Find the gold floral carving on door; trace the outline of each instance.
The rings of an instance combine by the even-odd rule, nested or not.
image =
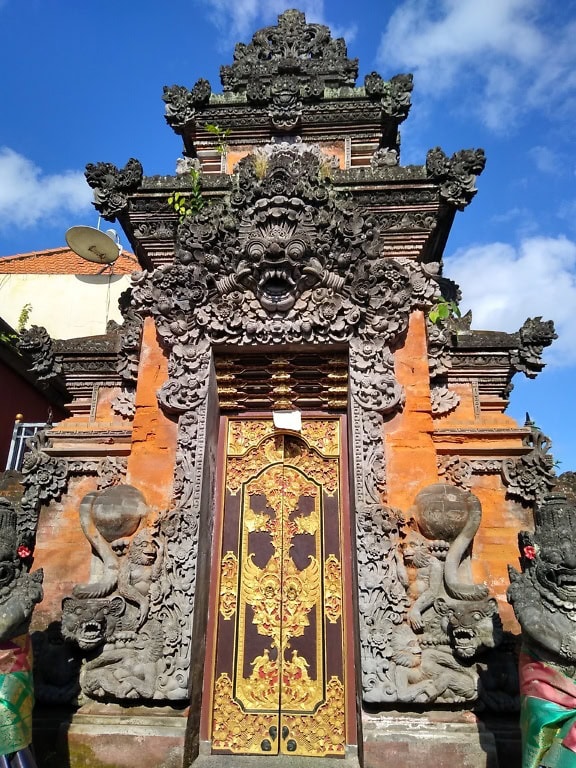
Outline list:
[[[305,419],[300,436],[276,433],[271,419],[228,420],[227,447],[215,667],[214,673],[211,736],[213,751],[240,754],[288,754],[315,756],[345,755],[344,633],[342,611],[342,543],[340,489],[340,424],[338,419]]]

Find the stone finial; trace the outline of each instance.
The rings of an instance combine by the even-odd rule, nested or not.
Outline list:
[[[94,190],[94,206],[104,219],[112,222],[127,206],[130,193],[135,192],[141,184],[143,176],[142,164],[136,159],[131,158],[121,170],[111,163],[100,162],[95,164],[87,164],[85,174],[87,182]]]
[[[476,178],[484,169],[486,161],[483,149],[473,149],[461,150],[448,158],[441,148],[437,147],[428,151],[426,162],[426,168],[429,177],[439,184],[440,197],[448,203],[453,205],[459,210],[463,210],[471,201],[477,191],[475,186]]]
[[[378,73],[373,72],[366,76],[364,85],[367,96],[375,100],[380,100],[384,116],[396,118],[402,121],[407,118],[411,105],[411,93],[413,89],[413,74],[397,74],[388,81],[384,80]]]
[[[254,81],[268,86],[280,75],[290,75],[296,77],[301,86],[307,87],[316,80],[324,87],[354,86],[358,69],[358,61],[347,57],[346,44],[342,38],[332,39],[329,28],[324,25],[307,23],[304,13],[296,10],[288,10],[279,16],[277,25],[257,30],[249,44],[238,43],[235,48],[233,64],[221,67],[221,79],[224,90],[242,94],[254,89]]]
[[[62,366],[57,362],[53,345],[53,341],[44,327],[34,325],[27,329],[23,329],[19,334],[17,345],[19,350],[27,354],[32,359],[32,366],[30,370],[35,373],[38,381],[46,383],[55,378],[62,372]]]
[[[545,365],[542,360],[542,353],[544,348],[550,346],[557,337],[553,321],[542,321],[542,316],[534,318],[528,318],[518,332],[520,345],[511,355],[511,363],[517,371],[522,372],[529,378],[535,378],[538,373],[542,371]]]
[[[208,80],[201,78],[196,83],[190,92],[186,87],[177,85],[169,86],[164,86],[162,99],[166,105],[165,116],[166,121],[176,133],[181,133],[186,126],[194,122],[198,111],[208,103],[211,95],[211,86]]]
[[[530,432],[524,440],[524,445],[531,449],[517,460],[507,459],[502,462],[502,477],[507,490],[507,494],[518,499],[527,504],[531,504],[543,498],[553,487],[556,481],[553,456],[549,453],[551,446],[551,441],[529,418],[528,413],[525,426],[530,428]]]

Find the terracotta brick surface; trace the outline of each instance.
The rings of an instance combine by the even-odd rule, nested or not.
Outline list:
[[[168,378],[167,359],[158,342],[154,322],[149,317],[144,324],[139,374],[136,397],[136,412],[133,425],[132,448],[128,464],[127,481],[141,490],[150,505],[159,509],[164,509],[170,504],[172,492],[177,438],[177,423],[164,414],[158,403],[157,391]]]

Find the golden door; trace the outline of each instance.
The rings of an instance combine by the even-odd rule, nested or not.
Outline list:
[[[215,660],[212,695],[211,739],[213,752],[268,755],[282,753],[313,756],[344,756],[346,742],[345,697],[345,661],[342,588],[341,440],[339,419],[304,419],[301,436],[275,432],[271,419],[230,419],[227,424],[224,514],[222,519]]]

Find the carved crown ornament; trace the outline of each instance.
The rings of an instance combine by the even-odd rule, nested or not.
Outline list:
[[[333,39],[328,26],[306,22],[305,14],[296,10],[287,10],[278,17],[278,24],[257,31],[249,44],[239,43],[235,47],[233,64],[221,66],[220,75],[224,94],[212,96],[211,84],[205,79],[198,80],[191,90],[179,85],[165,86],[162,98],[166,106],[166,120],[176,133],[186,135],[189,131],[215,121],[233,130],[245,121],[269,122],[276,131],[292,131],[300,125],[306,104],[311,108],[306,120],[318,119],[313,114],[320,101],[327,105],[330,100],[329,92],[339,91],[344,100],[354,94],[354,103],[341,101],[336,112],[329,115],[329,122],[333,122],[343,110],[354,121],[359,118],[353,114],[359,109],[359,101],[363,101],[372,121],[389,120],[395,125],[388,138],[395,142],[395,128],[408,115],[412,85],[412,75],[400,74],[387,81],[374,72],[366,77],[364,89],[357,89],[358,60],[348,58],[345,41],[341,38]]]

